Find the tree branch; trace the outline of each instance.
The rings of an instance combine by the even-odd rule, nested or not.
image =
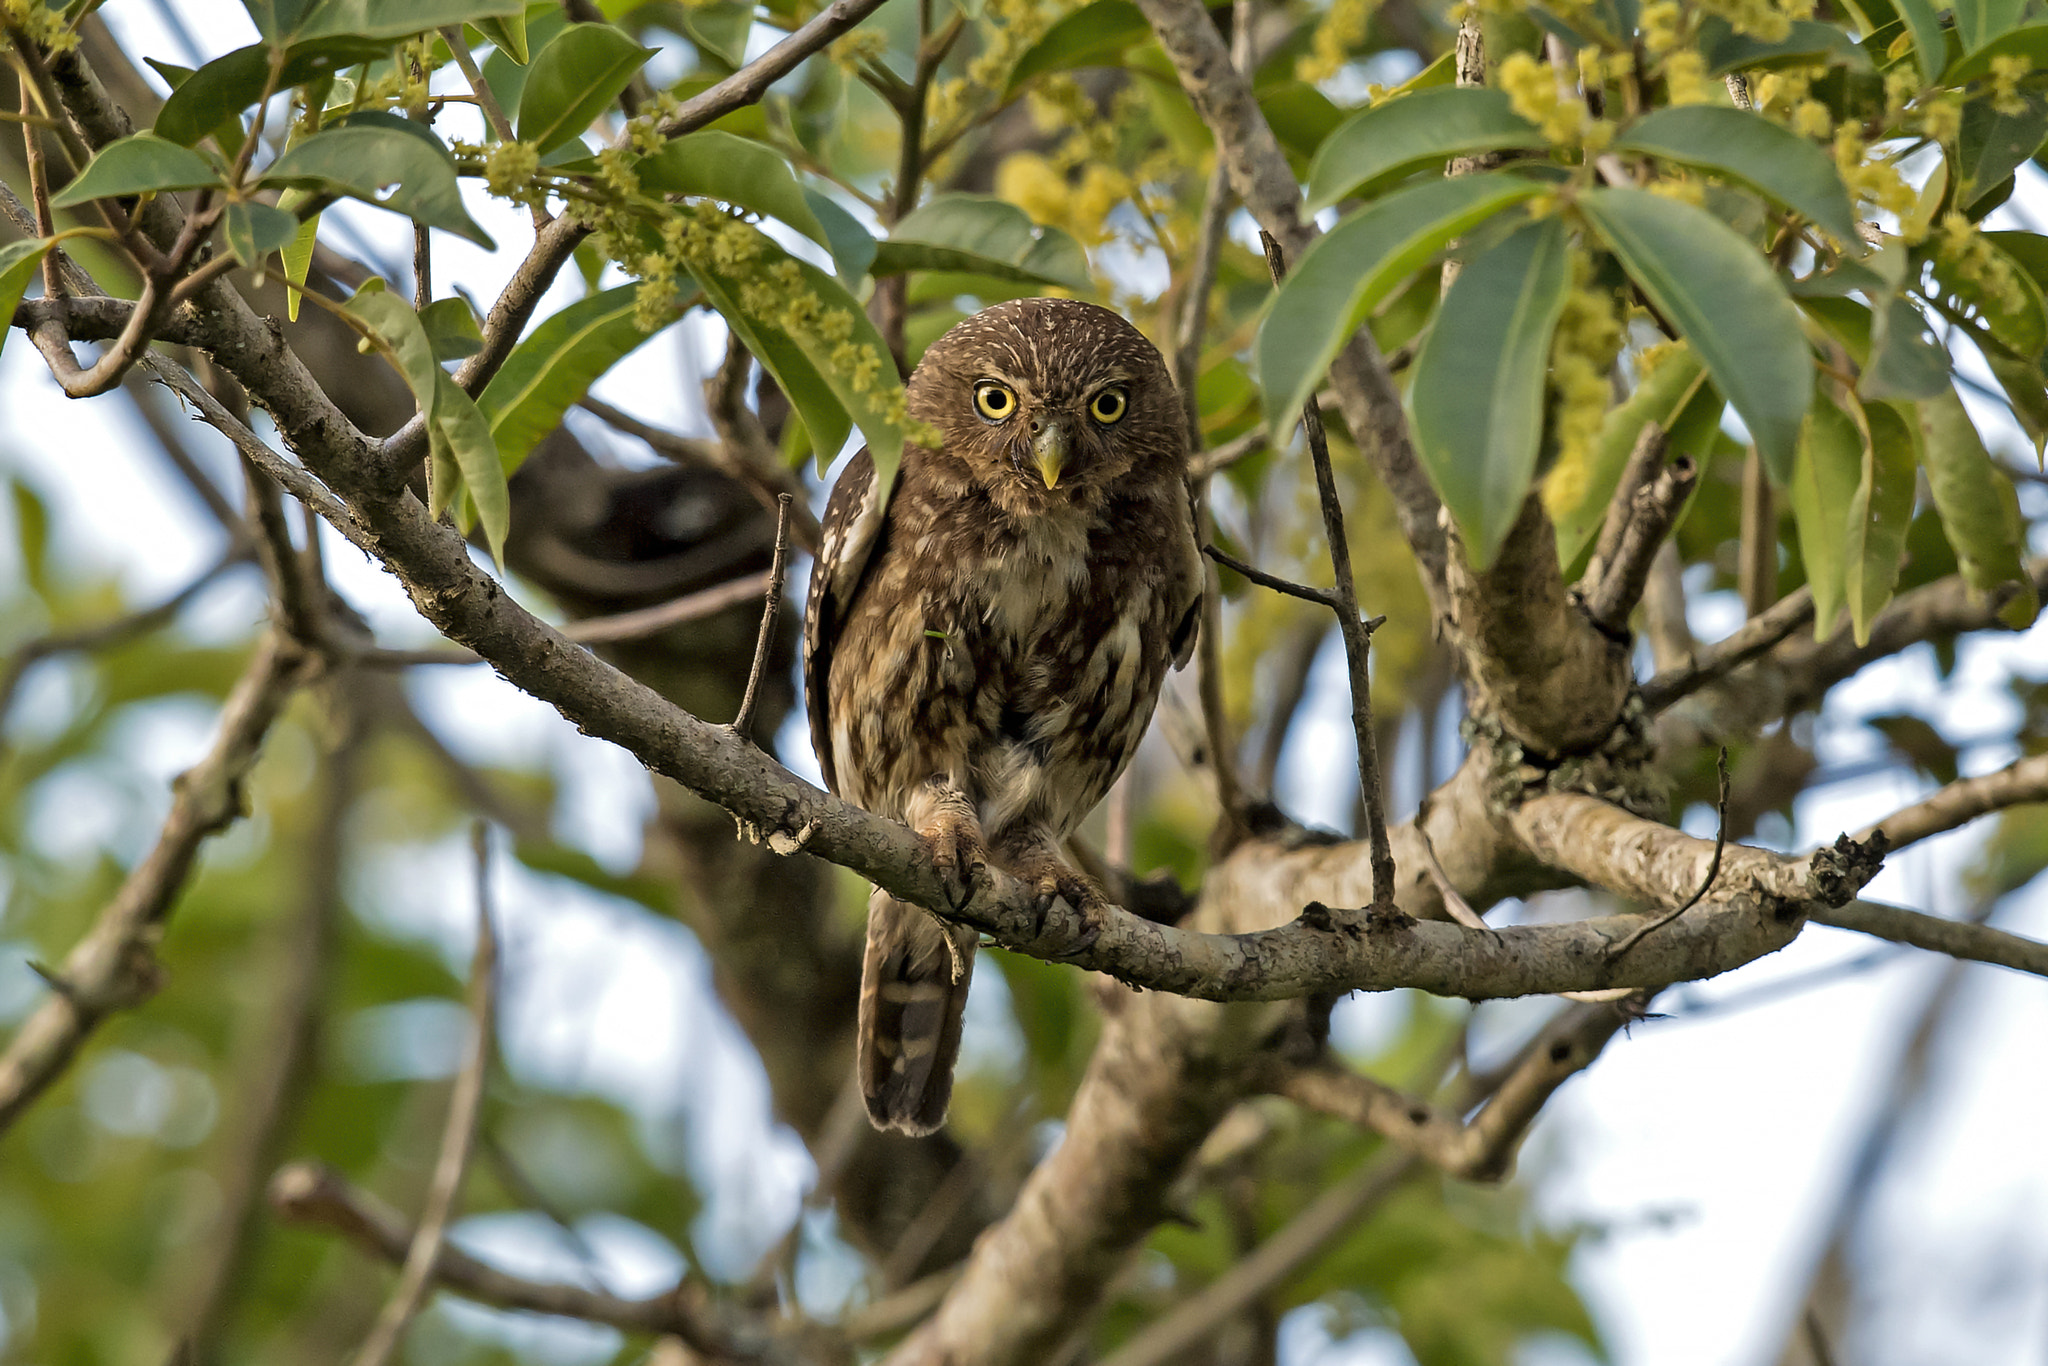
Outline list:
[[[161,984],[153,950],[205,839],[228,826],[243,810],[241,784],[259,756],[263,739],[305,674],[306,656],[276,632],[267,632],[259,641],[250,662],[222,709],[219,732],[209,753],[173,783],[173,803],[153,849],[131,871],[116,894],[52,980],[56,989],[17,1031],[0,1057],[0,1132],[4,1132],[69,1063],[89,1033],[110,1014],[145,1001]]]
[[[1839,907],[1816,909],[1811,918],[1817,922],[1962,959],[1996,965],[2048,978],[2048,944],[1976,923],[1951,920],[1859,898]]]

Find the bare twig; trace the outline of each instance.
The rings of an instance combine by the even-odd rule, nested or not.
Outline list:
[[[1656,422],[1646,422],[1637,437],[1608,506],[1584,575],[1583,586],[1589,595],[1602,583],[1619,554],[1624,536],[1633,519],[1636,493],[1654,480],[1662,465],[1668,442],[1666,430]]]
[[[1203,545],[1203,551],[1209,558],[1239,574],[1253,583],[1284,595],[1310,602],[1322,607],[1336,609],[1338,604],[1330,591],[1303,584],[1266,572],[1239,559],[1212,543]]]
[[[772,561],[754,654],[741,704],[731,727],[735,734],[745,737],[751,733],[761,680],[766,668],[785,585],[790,509],[792,500],[787,493],[778,498],[778,520]]]
[[[607,1324],[628,1332],[672,1333],[721,1361],[791,1363],[792,1355],[780,1351],[757,1323],[742,1320],[707,1302],[688,1285],[645,1299],[625,1299],[600,1290],[515,1276],[472,1258],[457,1247],[444,1245],[433,1275],[441,1286],[486,1304]],[[294,1222],[321,1225],[341,1233],[370,1254],[397,1265],[405,1260],[417,1234],[403,1217],[322,1164],[298,1161],[279,1170],[270,1183],[269,1200],[281,1216]]]
[[[1658,712],[1693,692],[1723,678],[1736,669],[1766,653],[1814,618],[1811,590],[1804,585],[1718,642],[1700,651],[1696,659],[1688,666],[1662,671],[1641,686],[1645,707],[1651,713]]]
[[[238,546],[192,581],[161,602],[97,625],[52,634],[25,642],[0,667],[0,723],[4,721],[23,676],[36,664],[55,655],[92,651],[119,645],[153,632],[173,622],[182,610],[229,568],[246,560],[247,552]]]
[[[1813,921],[1958,958],[2000,966],[2048,978],[2048,943],[1966,921],[1951,920],[1859,898],[1837,908],[1818,908],[1810,917]]]
[[[1244,433],[1192,457],[1190,463],[1190,480],[1208,479],[1267,446],[1265,430],[1261,427]]]
[[[1373,905],[1393,906],[1395,869],[1389,837],[1376,735],[1374,730],[1369,679],[1370,630],[1360,614],[1343,511],[1328,450],[1319,404],[1312,395],[1304,406],[1302,419],[1314,468],[1334,575],[1331,603],[1338,617],[1350,677],[1353,721],[1363,801],[1367,819]],[[1261,237],[1272,279],[1277,287],[1285,276],[1286,267],[1281,243],[1262,229]]]
[[[517,141],[516,133],[488,83],[484,78],[468,46],[460,24],[444,26],[440,32],[471,88],[489,124],[501,141],[509,144]]]
[[[1633,493],[1631,512],[1612,561],[1608,563],[1587,601],[1588,614],[1595,624],[1615,634],[1626,633],[1629,615],[1641,599],[1655,556],[1696,481],[1698,470],[1691,458],[1682,456]]]
[[[1718,779],[1717,830],[1713,854],[1705,876],[1696,892],[1684,902],[1665,914],[1647,922],[1614,944],[1607,952],[1609,962],[1619,959],[1644,938],[1674,921],[1697,904],[1706,896],[1719,872],[1726,847],[1727,826],[1730,785],[1727,752],[1724,747],[1718,752],[1717,767]]]
[[[1881,830],[1895,849],[1962,826],[1982,815],[2011,806],[2048,801],[2048,755],[2035,755],[2020,759],[1996,772],[1948,783],[1920,801],[1902,809],[1862,832],[1863,839]]]
[[[644,441],[658,454],[677,463],[715,469],[743,483],[766,508],[776,508],[778,497],[787,494],[794,500],[790,509],[792,538],[814,555],[820,546],[820,525],[806,502],[802,479],[769,452],[765,463],[761,463],[764,452],[745,442],[736,447],[725,442],[690,438],[656,427],[595,398],[587,397],[579,405],[619,431]]]
[[[64,987],[44,1001],[14,1035],[0,1059],[0,1131],[4,1131],[64,1069],[88,1035],[107,1016],[149,998],[161,981],[152,951],[205,839],[229,825],[241,810],[241,784],[258,757],[264,737],[303,677],[306,656],[287,640],[272,631],[261,638],[245,672],[222,709],[219,733],[210,752],[173,784],[173,803],[153,849],[135,866],[85,938],[70,952],[58,977]]]
[[[371,1332],[354,1359],[354,1366],[386,1366],[434,1281],[443,1252],[443,1240],[472,1156],[491,1052],[497,992],[498,953],[489,892],[490,859],[487,826],[479,820],[473,832],[477,894],[477,932],[468,996],[471,1030],[464,1063],[454,1082],[435,1169],[423,1204],[421,1220],[409,1244],[398,1281]]]
[[[1329,1187],[1282,1228],[1174,1312],[1147,1327],[1106,1358],[1100,1366],[1170,1366],[1190,1359],[1196,1347],[1222,1326],[1305,1266],[1392,1195],[1413,1169],[1416,1159],[1408,1153],[1387,1153],[1365,1161],[1347,1177]]]

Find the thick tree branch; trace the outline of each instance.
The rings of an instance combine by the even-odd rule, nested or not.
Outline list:
[[[2,1133],[63,1070],[91,1031],[110,1014],[145,1001],[161,984],[153,949],[193,867],[199,846],[242,814],[242,782],[259,756],[264,738],[304,675],[307,657],[276,632],[262,636],[249,665],[222,708],[219,733],[210,752],[175,781],[172,806],[153,849],[132,870],[92,928],[52,977],[53,993],[18,1029],[0,1058],[0,1129]]]

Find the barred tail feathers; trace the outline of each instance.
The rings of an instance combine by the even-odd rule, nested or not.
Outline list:
[[[869,1117],[877,1128],[923,1137],[942,1127],[949,1103],[975,953],[976,935],[970,930],[943,926],[921,908],[894,900],[878,890],[871,894],[858,1016],[857,1069]]]

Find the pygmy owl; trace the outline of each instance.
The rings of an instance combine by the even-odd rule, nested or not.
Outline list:
[[[1168,665],[1184,666],[1193,647],[1203,575],[1187,479],[1187,439],[1181,406],[1160,352],[1116,312],[1077,300],[1027,299],[996,305],[955,326],[928,349],[908,384],[909,414],[938,433],[937,445],[908,447],[892,491],[879,499],[868,453],[853,460],[830,494],[805,614],[805,678],[811,735],[827,786],[868,811],[903,821],[927,841],[939,872],[962,897],[990,863],[1033,887],[1045,908],[1058,895],[1092,918],[1107,908],[1103,893],[1062,859],[1057,845],[1101,799],[1127,764],[1149,724]],[[875,890],[870,901],[858,1024],[857,1076],[875,1126],[925,1135],[945,1121],[977,936]]]

